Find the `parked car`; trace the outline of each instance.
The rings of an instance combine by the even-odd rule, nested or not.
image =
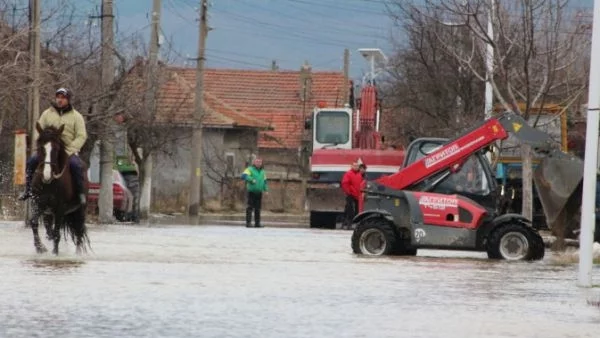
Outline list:
[[[131,221],[135,219],[134,204],[134,197],[130,190],[127,188],[127,184],[124,178],[118,170],[113,170],[113,214],[118,221]],[[90,178],[88,186],[88,208],[92,208],[93,212],[97,214],[98,212],[98,201],[100,190],[100,183],[91,176],[88,170],[88,177]]]

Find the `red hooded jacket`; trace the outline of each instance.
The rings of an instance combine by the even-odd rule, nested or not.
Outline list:
[[[345,194],[349,195],[353,197],[358,200],[360,196],[361,185],[363,181],[363,177],[360,171],[355,171],[351,169],[345,173],[342,179],[341,187]]]

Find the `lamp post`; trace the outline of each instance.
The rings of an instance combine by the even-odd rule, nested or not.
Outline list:
[[[381,49],[375,48],[363,48],[358,50],[361,55],[370,63],[370,72],[368,76],[373,84],[374,80],[377,74],[376,69],[376,65],[385,65],[387,62],[387,58]]]

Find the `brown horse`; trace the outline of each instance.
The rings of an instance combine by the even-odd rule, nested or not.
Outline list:
[[[64,143],[61,139],[61,135],[64,129],[64,125],[59,128],[49,127],[42,129],[40,125],[36,123],[36,128],[39,134],[37,142],[37,153],[39,164],[33,176],[31,189],[32,195],[32,208],[31,217],[28,221],[33,231],[35,248],[39,254],[48,251],[40,240],[38,229],[40,216],[44,216],[48,239],[54,241],[53,253],[57,255],[61,235],[59,230],[69,233],[75,245],[78,254],[86,250],[89,245],[89,240],[85,223],[85,205],[81,204],[74,192],[69,163],[69,157],[66,152]],[[86,174],[85,164],[83,169]],[[88,184],[84,182],[84,188]]]

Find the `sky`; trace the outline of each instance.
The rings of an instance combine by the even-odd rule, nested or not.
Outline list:
[[[276,60],[280,69],[299,70],[304,61],[308,61],[315,70],[342,70],[344,47],[350,50],[350,74],[352,78],[360,78],[369,68],[367,61],[356,51],[360,48],[380,48],[390,58],[394,51],[391,38],[400,36],[386,10],[386,0],[210,0],[208,10],[210,31],[207,38],[206,63],[207,67],[249,69],[270,69],[272,61]],[[171,50],[171,58],[176,57],[178,63],[194,68],[197,55],[198,37],[199,0],[162,0],[161,31],[164,38],[161,50]],[[117,38],[138,33],[148,41],[150,36],[150,14],[153,0],[114,0]],[[76,7],[77,15],[83,20],[100,13],[101,0],[42,0],[42,7],[51,8],[53,2],[66,3]],[[570,0],[571,6],[591,10],[594,0]],[[21,8],[26,8],[27,0],[14,0]],[[100,25],[99,19],[89,19],[94,25]]]
[[[344,47],[350,50],[350,73],[352,78],[360,78],[369,68],[367,61],[356,51],[360,48],[379,48],[389,57],[393,55],[392,36],[397,35],[386,8],[386,0],[211,0],[209,10],[209,25],[212,29],[207,36],[207,67],[270,69],[272,60],[276,60],[281,69],[298,70],[306,59],[316,70],[342,70]],[[196,57],[197,53],[199,5],[200,0],[162,0],[162,28],[165,39],[164,48],[172,46],[182,59]],[[119,28],[125,32],[134,31],[149,24],[149,14],[151,10],[152,0],[115,0]],[[571,6],[592,8],[594,0],[571,0]],[[196,62],[188,61],[192,68]]]
[[[351,76],[359,78],[368,67],[366,60],[356,51],[360,48],[381,48],[388,57],[392,50],[390,40],[391,24],[383,0],[211,0],[209,10],[209,25],[211,29],[207,38],[207,67],[269,69],[274,59],[281,69],[299,70],[304,61],[308,61],[315,70],[342,70],[344,47],[350,50]],[[195,58],[197,54],[198,34],[199,0],[162,0],[161,27],[165,39],[161,48],[173,47],[180,59]],[[153,0],[115,0],[117,25],[120,33],[140,31],[149,37],[149,15]],[[189,66],[194,68],[195,62],[189,61]],[[90,3],[100,1],[82,1]]]

